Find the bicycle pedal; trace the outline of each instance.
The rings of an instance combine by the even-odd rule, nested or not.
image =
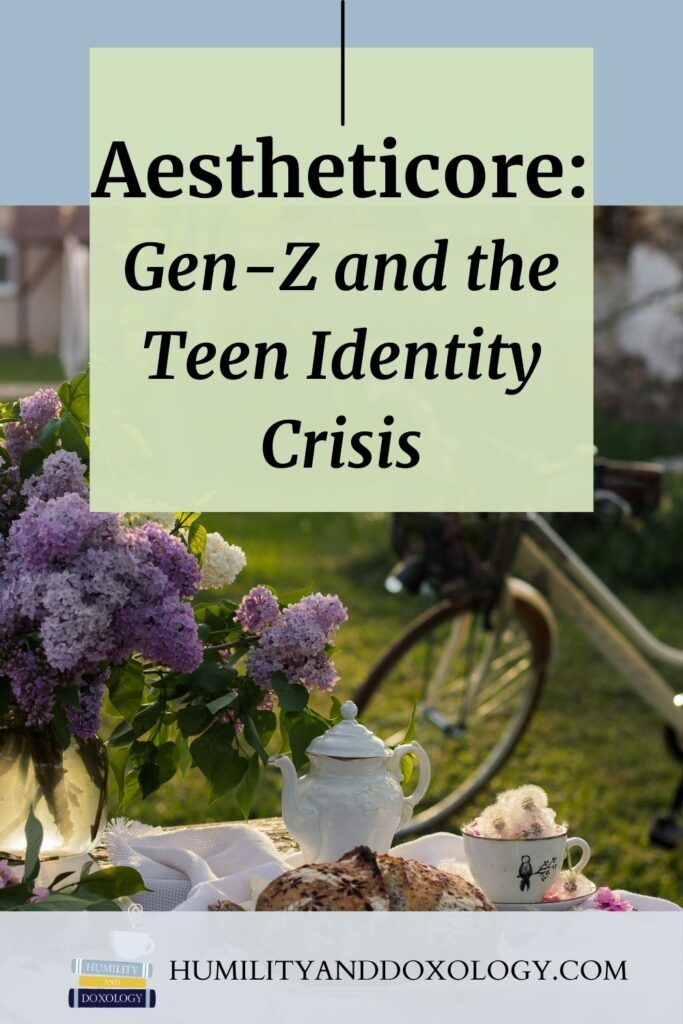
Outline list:
[[[672,814],[658,816],[654,821],[650,830],[649,837],[652,844],[664,849],[673,850],[683,841],[683,828]]]
[[[425,719],[450,738],[459,738],[466,729],[462,724],[453,723],[439,712],[436,708],[427,706],[422,708],[422,713]]]

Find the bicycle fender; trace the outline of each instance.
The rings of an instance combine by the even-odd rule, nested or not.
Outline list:
[[[507,577],[506,586],[510,595],[513,599],[520,598],[533,606],[546,621],[550,637],[550,662],[554,661],[559,649],[559,633],[556,618],[549,603],[540,591],[526,581],[516,577]]]

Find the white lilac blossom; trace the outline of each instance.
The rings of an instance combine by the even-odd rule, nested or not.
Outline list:
[[[153,513],[135,512],[120,513],[120,521],[122,526],[130,528],[141,526],[149,522],[156,522],[168,530],[172,529],[175,523],[176,517],[174,513],[170,512],[157,512]]]
[[[534,785],[526,785],[516,789],[505,791],[498,796],[495,802],[484,809],[464,830],[468,833],[486,838],[503,839],[545,838],[561,834],[566,827],[557,823],[555,811],[549,807],[546,793],[542,788]]]
[[[201,584],[202,589],[218,589],[233,583],[246,564],[246,558],[241,548],[225,541],[221,534],[214,532],[207,535],[202,567]]]

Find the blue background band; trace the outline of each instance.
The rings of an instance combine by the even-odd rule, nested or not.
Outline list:
[[[683,4],[678,0],[651,0],[646,4],[616,0],[580,0],[551,4],[544,0],[479,0],[475,4],[446,0],[347,0],[347,40],[349,46],[591,46],[595,48],[596,130],[596,202],[606,204],[675,204],[683,202],[683,140],[679,112],[683,75],[680,46],[683,35]],[[119,0],[114,6],[78,0],[56,5],[52,0],[25,0],[4,6],[0,28],[0,56],[4,98],[0,139],[0,203],[87,203],[88,50],[90,46],[337,46],[339,29],[337,0],[177,0]],[[443,97],[444,117],[448,116],[448,98]]]

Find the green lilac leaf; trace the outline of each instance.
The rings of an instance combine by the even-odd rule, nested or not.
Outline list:
[[[113,668],[107,683],[110,702],[123,718],[131,723],[140,709],[144,688],[144,672],[141,664],[133,659],[129,659],[122,665]]]
[[[206,704],[206,709],[212,715],[216,715],[220,711],[233,705],[238,700],[238,694],[235,692],[224,695]]]
[[[107,741],[107,746],[113,748],[130,744],[134,738],[135,734],[130,724],[124,721],[118,724]]]
[[[43,839],[43,829],[42,825],[31,808],[28,816],[25,828],[26,845],[25,864],[23,880],[26,884],[34,882],[38,875],[40,865],[39,862],[39,857]]]
[[[45,457],[45,452],[38,448],[31,448],[22,455],[20,462],[20,474],[22,481],[30,477],[40,475],[42,471]]]
[[[304,767],[307,762],[306,749],[311,741],[316,737],[325,733],[328,727],[324,721],[315,717],[307,715],[302,717],[291,725],[289,729],[289,738],[293,762],[297,769]]]
[[[236,675],[235,670],[226,666],[215,656],[215,652],[209,652],[204,661],[196,670],[187,677],[187,685],[192,692],[200,694],[208,694],[224,692],[231,687]]]
[[[283,673],[277,672],[271,676],[271,684],[277,696],[280,707],[287,711],[301,712],[307,705],[309,697],[308,691],[302,685],[289,683]]]
[[[111,866],[91,873],[77,888],[77,892],[111,900],[134,895],[142,891],[148,891],[141,876],[138,871],[131,867],[125,866]]]
[[[200,566],[202,565],[206,548],[207,534],[206,528],[200,523],[195,520],[190,527],[188,534],[188,540],[187,544],[189,552],[196,557]]]
[[[182,734],[187,737],[204,731],[212,721],[212,717],[204,705],[192,705],[180,709],[177,714],[177,722]]]
[[[235,791],[235,799],[240,810],[245,820],[248,819],[251,809],[256,788],[260,774],[260,766],[258,754],[254,753],[249,760],[248,767],[244,775],[238,784]]]

